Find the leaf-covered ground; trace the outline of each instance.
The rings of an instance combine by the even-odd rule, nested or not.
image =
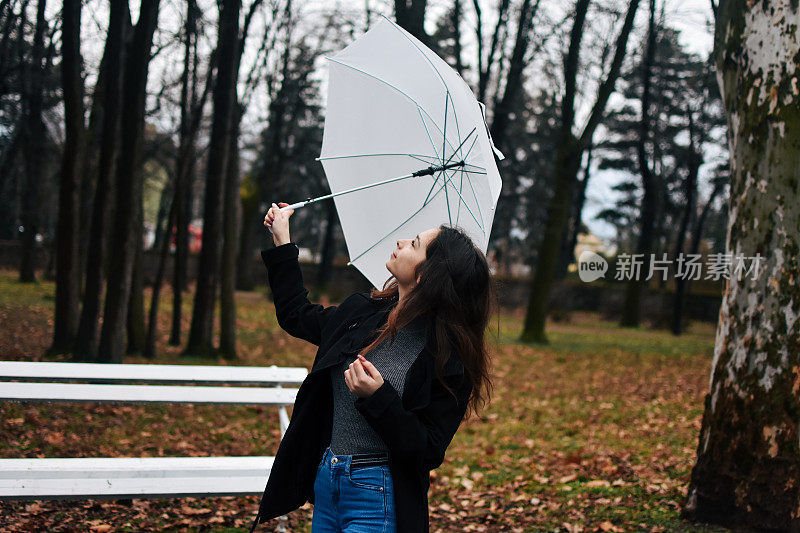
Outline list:
[[[492,324],[494,391],[481,417],[465,420],[451,445],[444,464],[432,473],[430,497],[431,532],[470,531],[725,531],[683,521],[679,518],[693,461],[714,342],[713,325],[695,324],[679,339],[663,331],[624,330],[591,314],[572,313],[568,322],[547,324],[551,344],[545,347],[517,343],[523,315],[502,313]],[[279,437],[278,417],[274,409],[244,406],[161,406],[6,403],[0,403],[0,457],[42,457],[274,455]],[[258,496],[234,498],[135,500],[122,501],[0,502],[0,531],[32,531],[247,530],[257,510]],[[29,285],[18,284],[15,272],[0,270],[0,360],[65,360],[67,356],[44,356],[52,334],[54,284],[47,282]],[[261,291],[237,294],[239,365],[310,366],[315,347],[284,334],[276,324],[272,305]],[[172,295],[167,287],[162,296],[158,363],[233,364],[179,357],[180,348],[167,346]],[[310,531],[311,504],[289,514],[290,531]],[[184,341],[192,310],[188,301],[184,310]],[[142,364],[150,361],[132,355],[125,362]],[[263,528],[274,530],[276,520]]]

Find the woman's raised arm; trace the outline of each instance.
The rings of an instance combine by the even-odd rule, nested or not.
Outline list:
[[[302,275],[298,260],[299,251],[297,246],[290,242],[261,252],[262,259],[267,269],[268,281],[272,292],[278,323],[286,332],[295,337],[303,339],[316,345],[320,345],[322,329],[336,310],[337,306],[324,306],[310,302],[307,297],[308,291],[304,286]]]
[[[308,291],[304,286],[302,275],[298,260],[299,248],[289,240],[289,218],[294,210],[281,212],[279,208],[288,205],[282,202],[278,205],[273,203],[264,220],[264,225],[272,231],[275,248],[261,251],[261,255],[268,272],[268,280],[273,296],[278,323],[287,332],[293,336],[306,340],[316,345],[320,345],[322,328],[338,307],[334,306],[325,307],[319,304],[313,304],[307,299]]]

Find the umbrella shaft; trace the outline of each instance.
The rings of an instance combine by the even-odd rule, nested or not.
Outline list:
[[[281,207],[279,211],[294,209],[305,206],[312,203],[331,198],[336,196],[353,192],[405,179],[427,175],[433,175],[435,172],[466,165],[464,161],[450,164],[440,167],[428,167],[428,169],[423,170],[407,175],[391,178],[373,183],[318,197],[295,203],[288,206]]]

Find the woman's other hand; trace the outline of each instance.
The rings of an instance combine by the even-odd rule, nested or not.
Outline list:
[[[280,211],[280,208],[290,205],[281,201],[277,206],[274,202],[264,219],[264,225],[269,228],[273,235],[273,243],[277,246],[291,242],[289,234],[289,217],[293,214],[294,210]]]
[[[348,369],[344,374],[346,383],[350,391],[362,398],[371,396],[384,382],[383,378],[373,364],[359,354],[357,360],[350,364]]]

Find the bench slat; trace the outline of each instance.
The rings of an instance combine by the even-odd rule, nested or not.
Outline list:
[[[53,383],[3,383],[0,387],[0,400],[45,401],[101,402],[166,403],[227,404],[293,405],[298,389],[290,388],[220,387],[184,386],[75,384]]]
[[[0,495],[5,499],[116,498],[199,496],[236,496],[262,493],[275,457],[256,457],[181,457],[137,458],[90,458],[0,459]]]
[[[67,380],[131,382],[135,381],[159,383],[172,382],[199,383],[239,383],[295,385],[302,383],[308,372],[304,367],[267,367],[176,365],[124,364],[68,363],[35,362],[0,361],[0,379],[37,380]]]

